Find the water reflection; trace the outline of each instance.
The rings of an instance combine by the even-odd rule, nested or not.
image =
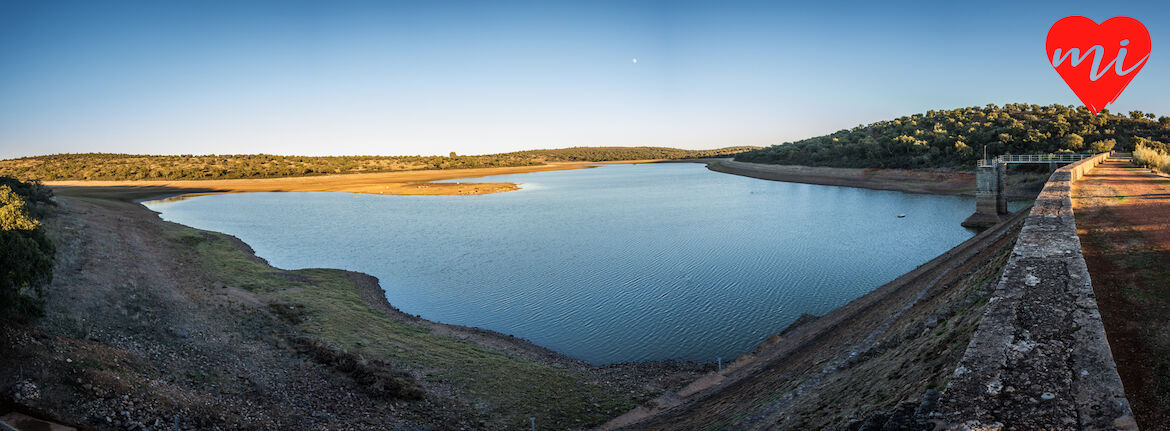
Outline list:
[[[526,338],[536,343],[593,363],[664,359],[710,360],[733,357],[750,349],[804,313],[822,314],[924,263],[974,234],[958,224],[975,209],[972,197],[941,196],[767,181],[710,172],[698,164],[644,164],[488,177],[474,180],[525,183],[524,189],[507,193],[467,196],[387,196],[334,193],[263,193],[227,194],[147,202],[167,220],[234,235],[249,243],[261,257],[281,268],[333,267],[365,272],[379,278],[391,303],[408,313],[443,322],[482,327]]]

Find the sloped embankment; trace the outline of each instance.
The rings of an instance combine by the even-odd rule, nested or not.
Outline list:
[[[751,353],[741,357],[723,371],[708,374],[679,391],[664,395],[606,424],[602,429],[783,429],[856,428],[885,425],[897,430],[925,420],[967,345],[984,312],[989,297],[1012,248],[1025,210],[1012,217],[1009,221],[976,236],[926,264],[820,318],[771,337]]]
[[[13,393],[16,402],[63,421],[104,429],[170,429],[177,422],[179,429],[515,429],[528,425],[530,416],[546,428],[573,429],[595,426],[670,388],[694,378],[697,366],[678,363],[632,364],[596,368],[521,340],[493,332],[425,321],[391,308],[373,276],[331,269],[280,270],[255,257],[248,246],[233,237],[165,222],[140,205],[115,199],[62,197],[60,207],[46,221],[58,249],[54,280],[48,289],[47,316],[28,325],[0,325],[0,398]]]

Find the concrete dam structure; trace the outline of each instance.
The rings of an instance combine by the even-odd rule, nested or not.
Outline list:
[[[1004,221],[1009,212],[1005,192],[1005,180],[1007,165],[1012,164],[1049,164],[1055,172],[1057,166],[1077,162],[1095,156],[1091,154],[1075,154],[1064,153],[1058,154],[1023,155],[1005,155],[979,161],[976,170],[976,211],[961,224],[966,227],[986,228]]]
[[[1076,229],[1071,197],[1075,181],[1109,156],[1103,153],[1056,170],[1051,176],[1029,214],[983,318],[940,401],[938,410],[950,429],[964,430],[1013,428],[1032,429],[1137,430],[1136,425],[1110,350]]]

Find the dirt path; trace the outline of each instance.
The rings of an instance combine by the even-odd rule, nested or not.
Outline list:
[[[1074,193],[1074,208],[1078,230],[1112,351],[1129,400],[1142,430],[1170,430],[1170,178],[1133,166],[1125,157],[1114,157],[1096,168],[1077,183]]]

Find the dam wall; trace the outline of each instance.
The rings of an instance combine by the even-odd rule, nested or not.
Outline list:
[[[1077,233],[1071,197],[1075,181],[1109,156],[1105,153],[1059,168],[1051,176],[1026,219],[984,315],[935,410],[947,430],[1039,429],[1137,429],[1108,343]]]

